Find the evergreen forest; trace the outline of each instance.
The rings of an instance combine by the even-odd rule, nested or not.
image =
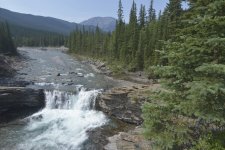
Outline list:
[[[64,34],[57,33],[53,32],[46,31],[33,29],[19,26],[18,25],[10,24],[10,28],[12,32],[13,41],[14,41],[16,46],[19,47],[23,46],[36,47],[45,47],[52,46],[56,47],[59,46],[63,46],[65,43],[67,36]]]

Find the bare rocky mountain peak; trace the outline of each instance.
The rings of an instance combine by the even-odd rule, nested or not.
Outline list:
[[[115,30],[116,24],[116,19],[112,17],[95,17],[91,18],[80,23],[80,24],[84,25],[93,26],[97,26],[104,31],[109,32],[111,32]]]

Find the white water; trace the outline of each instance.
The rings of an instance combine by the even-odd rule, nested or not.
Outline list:
[[[67,149],[80,150],[79,146],[86,140],[88,139],[87,131],[103,125],[108,122],[106,118],[102,112],[95,111],[94,108],[95,100],[99,92],[98,90],[86,91],[83,88],[79,93],[75,94],[67,93],[55,90],[53,91],[45,91],[46,99],[46,107],[41,111],[29,117],[30,121],[29,125],[26,127],[27,133],[32,132],[32,137],[21,144],[17,145],[17,149],[36,150],[41,150],[45,149],[52,150],[69,150]]]

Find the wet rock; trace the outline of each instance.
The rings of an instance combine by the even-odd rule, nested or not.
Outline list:
[[[136,89],[132,89],[134,90],[128,89],[113,89],[110,91],[105,92],[98,97],[96,101],[96,105],[97,109],[102,111],[108,114],[108,115],[116,117],[116,118],[125,122],[131,124],[139,125],[142,124],[143,120],[141,116],[141,107],[145,100],[146,99],[141,99],[137,101],[133,102],[129,96],[127,95],[132,92]]]
[[[0,117],[0,122],[7,122],[18,118],[22,118],[34,113],[44,107],[45,103],[45,96],[43,90],[37,90],[20,87],[0,87],[0,113],[1,119]]]
[[[31,119],[38,121],[42,120],[43,119],[43,115],[39,115],[37,116],[33,116]]]
[[[14,78],[0,78],[0,86],[13,87],[23,87],[33,84],[32,82],[22,81],[15,80]]]
[[[69,72],[69,74],[78,74],[75,72]]]
[[[77,76],[80,77],[84,77],[84,74],[82,73],[77,73]]]
[[[29,75],[26,73],[18,73],[21,75]]]
[[[100,68],[105,69],[106,66],[105,63],[101,62],[97,62],[97,64],[96,64],[98,69],[102,69]]]

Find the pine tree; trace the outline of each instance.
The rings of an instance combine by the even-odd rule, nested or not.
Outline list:
[[[127,29],[128,27],[128,35],[129,39],[128,43],[128,47],[130,51],[130,57],[132,60],[133,61],[131,65],[132,67],[135,63],[134,64],[136,53],[136,52],[138,48],[139,33],[138,28],[139,30],[137,19],[137,10],[136,3],[133,1],[132,7],[130,13],[130,18],[129,23]]]
[[[121,0],[119,0],[119,6],[117,14],[118,12],[118,24],[122,24],[123,22],[123,16],[124,18],[123,12],[123,8]]]
[[[148,16],[149,14],[148,19],[149,23],[156,19],[156,12],[153,6],[154,2],[154,0],[151,0],[150,5],[149,11]]]
[[[180,23],[181,25],[180,20],[182,18],[180,18],[183,11],[181,5],[182,0],[170,0],[168,5],[167,7],[168,15],[169,19],[168,17],[169,21],[168,28],[169,37],[172,38],[173,38],[173,33],[175,33],[174,30],[176,30],[178,27],[179,29]]]
[[[145,6],[143,5],[141,5],[139,15],[139,23],[140,29],[144,28],[146,24],[146,13]]]

